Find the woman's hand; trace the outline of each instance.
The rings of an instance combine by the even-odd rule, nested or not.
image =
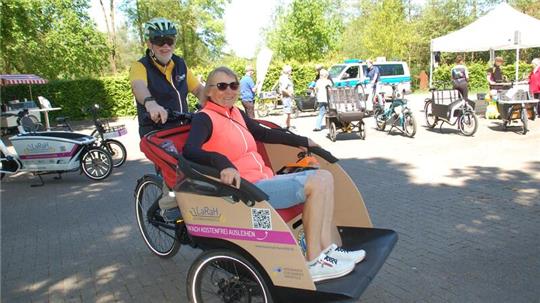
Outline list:
[[[225,183],[225,184],[233,186],[237,188],[239,188],[241,179],[240,174],[235,168],[225,168],[227,169],[223,169],[220,173],[220,178],[221,182]]]
[[[299,150],[300,149],[305,152],[307,152],[309,147],[320,147],[320,145],[316,143],[309,138],[307,138],[308,140],[308,147],[299,146]]]

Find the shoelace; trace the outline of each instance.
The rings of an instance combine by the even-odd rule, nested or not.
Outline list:
[[[340,247],[337,247],[335,250],[335,251],[345,253],[347,254],[351,252]]]
[[[338,260],[329,256],[326,255],[323,259],[324,260],[319,260],[319,263],[323,266],[325,265],[333,267],[335,265],[337,265]]]

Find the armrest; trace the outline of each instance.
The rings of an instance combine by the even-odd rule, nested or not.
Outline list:
[[[232,195],[234,199],[238,199],[250,207],[251,207],[257,202],[263,201],[268,199],[268,195],[248,181],[242,178],[239,189],[225,184],[219,180],[220,174],[217,169],[195,163],[186,159],[181,154],[177,157],[179,161],[178,166],[182,173],[188,178],[199,181],[202,181],[210,184],[221,190],[226,195]]]

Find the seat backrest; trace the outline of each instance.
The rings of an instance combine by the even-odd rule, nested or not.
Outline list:
[[[52,106],[49,100],[42,96],[38,96],[38,99],[40,104],[42,108],[47,109],[52,108]]]

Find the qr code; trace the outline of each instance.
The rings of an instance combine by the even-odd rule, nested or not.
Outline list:
[[[269,209],[261,209],[253,208],[251,209],[252,219],[252,225],[254,229],[261,229],[270,230],[272,229],[271,220],[271,214]]]

